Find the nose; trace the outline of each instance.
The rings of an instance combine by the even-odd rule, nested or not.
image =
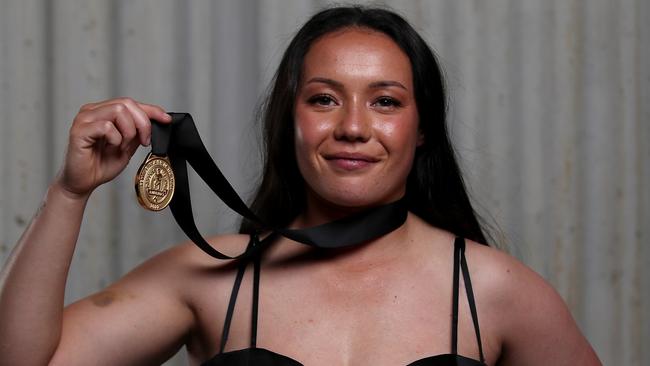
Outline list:
[[[340,117],[336,127],[334,130],[334,136],[337,140],[353,142],[365,142],[369,140],[371,136],[371,117],[369,112],[361,102],[350,102],[342,108]]]

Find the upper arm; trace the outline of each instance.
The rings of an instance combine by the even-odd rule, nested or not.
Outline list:
[[[149,260],[103,291],[72,304],[65,309],[60,343],[51,361],[51,365],[133,365],[160,364],[174,354],[184,344],[184,338],[192,327],[193,317],[191,310],[184,300],[181,291],[183,280],[182,266],[178,266],[175,257],[181,249],[175,248]]]
[[[498,320],[501,332],[501,354],[498,365],[600,365],[600,361],[579,329],[563,299],[543,278],[509,256],[504,255],[499,264],[502,270],[495,277],[500,284],[495,292],[499,295],[495,301],[500,309],[508,309],[508,311],[499,311]]]

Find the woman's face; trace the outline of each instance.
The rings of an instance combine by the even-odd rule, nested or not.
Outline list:
[[[357,209],[394,201],[404,196],[407,177],[411,168],[416,147],[422,140],[418,128],[418,117],[414,94],[411,68],[408,56],[385,34],[366,29],[350,28],[325,35],[313,43],[305,58],[295,106],[295,146],[298,166],[307,184],[307,215],[334,209]]]

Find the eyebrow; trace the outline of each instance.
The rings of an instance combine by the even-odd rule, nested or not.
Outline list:
[[[322,83],[327,84],[335,88],[339,89],[343,89],[343,84],[335,80],[327,78],[319,77],[315,77],[306,82],[308,83],[306,84],[313,83]]]
[[[381,81],[376,81],[369,84],[369,87],[374,89],[378,88],[389,87],[398,87],[403,89],[408,90],[403,84],[396,81],[388,80],[383,80]],[[307,84],[312,83],[322,83],[327,84],[335,88],[339,89],[343,89],[344,87],[342,83],[332,79],[321,77],[314,77],[307,81]]]
[[[374,82],[369,85],[370,88],[377,88],[390,87],[392,86],[402,88],[402,89],[407,90],[407,88],[402,84],[396,81],[387,80],[385,81],[378,81]]]

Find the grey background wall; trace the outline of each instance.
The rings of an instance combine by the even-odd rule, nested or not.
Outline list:
[[[650,43],[650,3],[646,0],[443,0],[387,2],[405,15],[437,51],[447,74],[450,94],[450,124],[475,203],[501,227],[504,247],[549,280],[567,302],[579,324],[605,364],[650,365],[650,352],[641,342],[650,337]],[[254,111],[291,35],[310,14],[328,1],[196,1],[9,0],[0,2],[0,261],[4,261],[27,224],[61,163],[70,121],[83,103],[122,95],[165,106],[170,111],[191,111],[212,155],[239,192],[248,197],[259,174],[258,127],[254,120]],[[69,302],[100,289],[154,253],[185,239],[168,213],[154,214],[141,210],[134,201],[132,181],[142,150],[119,179],[99,189],[90,200],[66,295]],[[205,233],[232,231],[237,219],[194,178],[193,185],[198,224]],[[168,364],[184,364],[182,353]]]

